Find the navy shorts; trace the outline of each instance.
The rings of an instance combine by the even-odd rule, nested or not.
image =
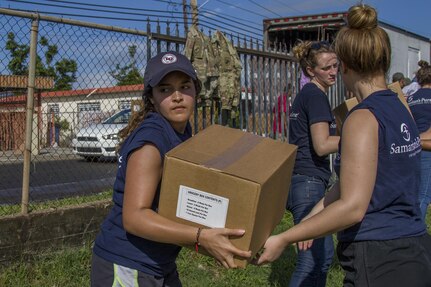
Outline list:
[[[422,236],[382,241],[373,241],[351,242],[339,243],[337,249],[337,253],[339,261],[345,272],[345,276],[343,286],[348,287],[354,286],[367,287],[380,287],[397,286],[420,287],[427,287],[431,286],[431,237],[428,233]]]
[[[107,261],[93,253],[92,255],[91,278],[91,287],[134,287],[181,287],[182,285],[176,270],[164,277],[161,277],[148,274]]]

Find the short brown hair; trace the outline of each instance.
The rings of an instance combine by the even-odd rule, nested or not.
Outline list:
[[[431,67],[428,63],[428,65],[424,65],[417,71],[416,75],[418,84],[421,86],[428,84],[431,84]]]

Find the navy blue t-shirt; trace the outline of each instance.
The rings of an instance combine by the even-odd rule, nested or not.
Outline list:
[[[418,198],[420,175],[420,162],[421,148],[419,134],[414,121],[405,107],[398,98],[396,94],[389,90],[383,90],[372,94],[352,109],[349,114],[358,109],[368,109],[375,117],[378,123],[378,159],[376,180],[370,203],[364,217],[361,222],[338,233],[338,241],[345,242],[372,240],[388,240],[422,235],[426,232],[425,225],[421,217]],[[340,140],[339,151],[341,152],[342,148]],[[342,157],[340,164],[343,164]]]
[[[321,122],[328,122],[330,129],[329,134],[334,136],[336,127],[335,121],[331,111],[329,101],[325,93],[321,90],[313,83],[307,83],[301,90],[295,98],[292,106],[292,110],[289,116],[289,143],[298,146],[297,154],[295,163],[293,173],[317,177],[327,183],[331,175],[330,167],[329,156],[318,156],[314,150],[312,140],[310,127],[313,124]]]
[[[124,229],[122,221],[122,210],[128,158],[132,152],[146,144],[153,144],[158,148],[163,163],[165,154],[170,150],[192,136],[192,131],[189,122],[184,134],[177,133],[166,119],[158,113],[150,113],[141,124],[127,137],[120,150],[118,160],[118,169],[116,179],[114,184],[113,203],[113,207],[101,226],[101,230],[96,239],[94,247],[94,253],[108,261],[153,275],[158,276],[162,276],[168,274],[176,269],[175,260],[180,250],[179,246],[151,241],[128,233]],[[160,182],[152,206],[153,210],[157,212],[160,190]]]
[[[407,101],[420,133],[427,131],[431,126],[431,88],[422,88],[418,90],[418,91],[407,98]]]

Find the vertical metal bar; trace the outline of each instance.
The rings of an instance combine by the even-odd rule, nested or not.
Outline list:
[[[271,105],[271,118],[273,121],[275,117],[278,117],[278,103],[277,105],[278,97],[277,99],[278,96],[275,91],[274,87],[273,76],[274,75],[272,69],[274,66],[274,60],[270,58],[268,60],[268,69],[267,73],[268,73],[269,89],[271,92],[271,94],[275,95],[274,103],[273,104],[274,109],[273,109]],[[277,134],[278,128],[277,130],[276,128],[274,137],[277,138]],[[274,126],[274,121],[273,124]]]
[[[175,33],[176,37],[179,37],[179,25],[177,21],[176,25],[176,29]],[[180,46],[178,42],[176,42],[175,47],[175,51],[178,52],[180,51]],[[185,36],[187,36],[187,34],[185,31]]]
[[[167,27],[166,25],[166,33],[169,37],[170,35],[170,24],[169,19],[166,23]],[[166,44],[166,50],[169,51],[171,50],[171,42],[167,41]]]
[[[147,20],[147,51],[147,60],[148,62],[151,58],[151,30],[151,26],[149,18]]]
[[[262,125],[262,110],[261,112],[262,104],[262,98],[265,98],[266,96],[265,92],[262,90],[261,81],[261,73],[260,75],[261,70],[259,69],[261,60],[261,56],[257,56],[256,59],[256,69],[257,89],[259,92],[257,102],[258,100],[257,113],[257,119],[258,123],[257,128],[257,132],[260,136],[264,133],[264,129]]]
[[[206,127],[206,107],[204,104],[202,107],[202,118],[203,116],[202,124],[202,128],[205,129]]]
[[[271,133],[271,129],[269,129],[269,122],[270,122],[268,118],[270,114],[270,108],[268,108],[268,100],[270,101],[271,96],[272,96],[270,92],[267,90],[266,79],[266,57],[263,57],[261,61],[261,69],[262,84],[262,88],[264,95],[264,108],[263,106],[264,114],[264,119],[265,131],[266,137],[270,137]]]
[[[161,40],[159,39],[157,39],[157,54],[161,52]],[[159,20],[157,20],[156,30],[157,34],[161,34],[161,29]]]
[[[32,21],[31,32],[30,50],[29,54],[30,58],[29,66],[28,83],[27,95],[26,116],[25,139],[25,148],[24,153],[23,172],[22,193],[21,210],[21,214],[28,214],[29,195],[30,175],[31,154],[32,140],[32,126],[33,120],[34,100],[35,78],[36,66],[37,46],[37,42],[39,21],[40,20],[36,19]]]
[[[245,102],[244,100],[245,106],[245,117],[242,119],[245,120],[245,128],[248,132],[248,119],[249,115],[248,108],[249,103],[248,102],[249,82],[248,63],[248,58],[246,53],[243,54],[244,64],[245,84]],[[244,37],[244,48],[247,48],[246,40]],[[241,125],[241,128],[244,129],[244,125]],[[254,91],[251,91],[251,93],[254,93]]]
[[[262,116],[262,100],[264,101],[266,94],[262,88],[261,81],[262,78],[261,73],[261,66],[262,58],[261,56],[257,56],[256,66],[257,84],[259,92],[260,90],[260,95],[258,99],[258,116],[259,130],[258,134],[262,136],[265,132],[265,129],[262,123],[263,123]],[[256,40],[256,50],[259,50],[259,47],[258,40]]]
[[[269,120],[271,124],[270,125],[272,129],[273,132],[274,120],[275,117],[274,110],[276,114],[278,109],[277,104],[277,96],[274,92],[272,88],[272,80],[271,69],[272,65],[271,58],[267,58],[266,60],[265,75],[268,75],[268,90],[270,95],[269,100]],[[272,138],[276,138],[277,134],[274,134]],[[275,101],[273,101],[273,100],[275,96]]]
[[[251,87],[253,92],[251,96],[252,96],[252,132],[255,133],[256,133],[256,120],[255,118],[256,112],[255,108],[256,104],[256,93],[258,93],[256,86],[255,71],[254,73],[255,67],[255,62],[256,56],[252,55],[251,54],[250,59],[251,66],[250,69],[251,69],[250,73],[252,78],[251,81]],[[254,50],[253,49],[253,42],[251,38],[250,40],[250,49]]]

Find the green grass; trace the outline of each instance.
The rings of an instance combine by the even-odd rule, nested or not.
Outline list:
[[[288,286],[289,277],[293,271],[296,257],[295,250],[292,245],[284,253],[281,258],[272,264],[260,267],[249,265],[246,269],[227,270],[216,264],[214,260],[209,257],[197,254],[189,249],[183,248],[177,261],[180,276],[185,287],[203,286],[210,287],[244,286],[275,287]],[[22,260],[0,270],[0,286],[34,287],[38,286],[51,287],[76,287],[89,286],[91,250],[91,243],[79,248],[70,248],[59,251],[51,251],[36,256],[30,261]],[[343,272],[335,257],[334,262],[328,275],[327,286],[335,287],[342,286]],[[293,225],[290,213],[287,213],[274,232],[277,233]],[[429,232],[431,232],[431,208],[429,208],[426,222]]]
[[[73,205],[77,205],[96,201],[106,199],[110,199],[112,196],[112,189],[99,193],[83,196],[79,196],[66,198],[57,200],[53,200],[36,203],[30,203],[29,208],[29,212],[32,212],[42,210],[48,210]],[[0,216],[4,216],[18,214],[21,212],[21,204],[15,204],[13,205],[4,205],[0,207]]]

